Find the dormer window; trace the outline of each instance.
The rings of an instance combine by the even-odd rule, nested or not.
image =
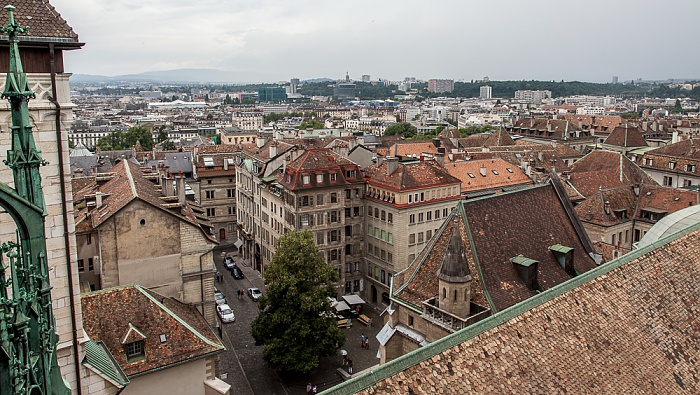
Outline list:
[[[670,169],[674,169],[676,164],[676,162],[672,161],[668,163],[669,170]]]
[[[303,175],[303,184],[306,185],[310,184],[310,176],[308,175]]]
[[[323,174],[317,174],[316,177],[316,182],[319,183],[323,183],[324,179]]]
[[[356,178],[356,171],[354,170],[346,170],[345,175],[346,173],[346,178],[352,179]]]
[[[332,182],[336,182],[337,178],[337,174],[334,172],[329,174],[330,180]]]
[[[127,362],[134,362],[139,360],[144,359],[145,355],[144,344],[144,340],[137,341],[125,344],[124,347]]]

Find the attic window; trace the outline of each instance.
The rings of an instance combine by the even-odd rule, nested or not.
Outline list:
[[[468,176],[471,178],[475,178],[474,174],[472,173],[468,173]]]
[[[495,175],[499,175],[498,171],[496,170],[492,170],[493,174]]]
[[[125,344],[124,346],[127,362],[134,362],[142,359],[145,357],[144,346],[144,341],[142,340],[137,341]]]
[[[166,335],[164,334],[160,334],[159,337],[161,343],[165,343],[166,341]]]
[[[214,161],[212,157],[205,157],[203,158],[204,162],[204,166],[207,167],[213,167],[214,165]]]
[[[506,169],[509,173],[513,173],[513,170],[510,168],[506,168]]]

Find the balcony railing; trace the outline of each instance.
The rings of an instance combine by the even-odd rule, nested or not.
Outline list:
[[[467,318],[462,318],[452,314],[435,306],[435,297],[434,297],[423,302],[423,308],[424,312],[422,316],[426,319],[436,323],[452,332],[458,331],[464,328],[490,316],[491,312],[490,309],[470,301],[470,314]]]

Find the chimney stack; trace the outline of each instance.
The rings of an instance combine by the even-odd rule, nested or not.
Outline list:
[[[394,157],[386,157],[385,160],[387,167],[387,175],[390,175],[397,169],[398,165],[398,158]]]
[[[229,159],[228,158],[224,158],[223,161],[223,169],[224,171],[228,171],[229,163],[228,164]]]
[[[442,167],[444,167],[445,159],[445,153],[437,152],[435,155],[436,162]]]
[[[181,170],[178,174],[176,181],[177,183],[177,189],[178,203],[182,206],[186,205],[185,204],[185,178],[182,173]]]
[[[261,135],[257,135],[256,140],[256,147],[258,148],[262,148],[265,144],[265,138]]]
[[[270,145],[269,150],[269,158],[271,159],[277,156],[277,151],[278,143],[273,141]]]
[[[482,164],[479,171],[480,171],[480,174],[484,177],[485,177],[487,173],[486,168],[483,164]]]

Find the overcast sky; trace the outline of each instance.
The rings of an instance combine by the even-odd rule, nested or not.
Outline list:
[[[241,72],[242,80],[275,82],[292,78],[343,78],[347,70],[353,80],[367,73],[373,79],[401,80],[406,77],[470,80],[487,76],[493,80],[573,80],[609,82],[614,74],[622,81],[633,79],[700,78],[700,22],[700,0],[581,0],[577,1],[559,0],[376,0],[372,1],[296,0],[49,0],[85,42],[83,49],[65,54],[66,70],[73,73],[115,75],[184,68],[209,68]]]

